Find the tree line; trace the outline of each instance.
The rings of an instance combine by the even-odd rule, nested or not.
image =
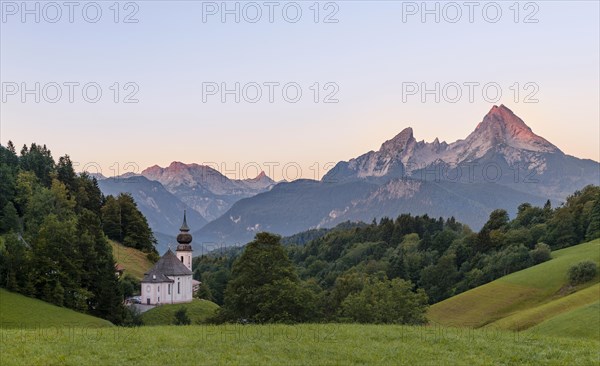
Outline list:
[[[203,283],[198,296],[215,301],[223,307],[216,321],[234,321],[245,319],[258,322],[281,321],[339,321],[418,324],[426,321],[424,316],[427,306],[511,273],[551,259],[551,250],[563,248],[600,237],[600,186],[588,186],[568,197],[565,203],[553,209],[549,201],[541,208],[527,203],[521,204],[512,220],[504,209],[495,210],[478,233],[451,217],[447,219],[403,214],[394,219],[386,218],[370,223],[345,223],[332,230],[312,230],[283,239],[266,233],[260,234],[244,248],[232,248],[195,258],[194,277]]]
[[[76,175],[69,155],[61,156],[56,163],[50,151],[46,146],[33,143],[28,147],[24,145],[18,155],[10,141],[6,146],[0,146],[0,287],[58,305],[104,318],[116,324],[121,324],[126,321],[128,314],[122,304],[123,294],[115,272],[115,261],[107,238],[117,240],[128,246],[137,248],[156,258],[155,240],[145,218],[139,211],[131,195],[106,196],[101,193],[96,179],[85,173]]]

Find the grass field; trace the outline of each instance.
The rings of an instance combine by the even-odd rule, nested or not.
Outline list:
[[[64,308],[55,306],[45,302],[18,294],[9,292],[0,288],[0,326],[3,328],[13,328],[17,329],[34,328],[67,327],[89,327],[93,328],[104,327],[109,327],[113,325],[105,320]]]
[[[141,280],[146,272],[154,265],[147,259],[146,254],[138,250],[124,246],[116,242],[109,240],[112,247],[113,255],[116,262],[125,268],[124,274],[131,274],[136,278]]]
[[[584,337],[594,339],[600,341],[600,301],[563,313],[543,322],[528,330],[529,332],[551,336],[564,337]]]
[[[553,252],[553,259],[539,265],[514,273],[441,302],[432,306],[428,313],[429,320],[437,324],[448,326],[471,327],[477,328],[487,326],[502,329],[522,330],[530,328],[564,314],[575,316],[585,314],[576,310],[587,306],[600,300],[599,277],[588,283],[573,289],[566,290],[567,272],[570,266],[583,260],[589,259],[600,263],[600,239],[590,242]],[[586,337],[595,333],[588,327],[597,320],[593,319],[586,323],[584,319],[581,323],[587,326],[579,335]],[[546,328],[536,328],[540,331]]]
[[[390,326],[384,325],[266,325],[189,326],[181,327],[173,326],[97,329],[77,329],[45,335],[35,330],[17,331],[0,329],[0,362],[3,366],[27,364],[61,365],[134,364],[138,365],[229,364],[250,365],[267,364],[290,365],[390,365],[395,364],[418,365],[468,365],[513,364],[590,365],[599,363],[598,341],[564,338],[552,338],[517,333],[449,328]]]
[[[501,329],[520,330],[527,329],[559,315],[573,311],[598,301],[600,296],[600,283],[563,297],[558,298],[552,301],[527,309],[512,314],[486,326],[496,327]],[[586,328],[590,327],[594,323],[598,323],[597,319],[600,317],[600,312],[582,325]]]
[[[179,309],[183,307],[187,309],[187,314],[190,319],[192,324],[198,324],[202,322],[207,318],[215,313],[219,306],[212,302],[206,300],[194,299],[194,302],[182,304],[162,305],[152,309],[142,314],[142,319],[145,325],[168,325],[173,324],[175,314]]]

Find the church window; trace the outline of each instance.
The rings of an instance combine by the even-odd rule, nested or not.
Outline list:
[[[177,291],[179,295],[180,293],[180,282],[176,283],[178,284],[178,290]]]
[[[172,285],[168,284],[168,293],[170,296],[171,292],[171,286]]]
[[[183,264],[184,260],[184,258],[182,255],[181,257],[181,261]]]
[[[157,288],[157,292],[160,292],[160,284]]]

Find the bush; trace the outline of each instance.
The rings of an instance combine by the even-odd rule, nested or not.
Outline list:
[[[126,274],[119,280],[119,285],[123,294],[124,298],[128,298],[137,294],[139,294],[140,286],[140,281],[136,278],[130,274]]]
[[[191,321],[187,313],[187,309],[185,307],[181,307],[175,314],[174,319],[174,324],[177,325],[190,325]]]
[[[538,243],[533,250],[532,249],[529,253],[534,265],[537,264],[544,262],[550,259],[551,259],[551,250],[550,246],[544,243]]]
[[[143,324],[141,314],[137,307],[133,306],[127,306],[129,307],[125,307],[125,314],[123,322],[123,326],[130,327],[142,326]]]
[[[569,281],[571,285],[575,285],[587,282],[594,278],[598,272],[597,264],[595,262],[587,260],[588,261],[582,261],[577,264],[572,266],[568,271]]]
[[[391,280],[385,279],[378,279],[371,277],[367,281],[361,291],[352,293],[343,300],[340,309],[342,320],[361,323],[392,324],[409,324],[413,325],[424,324],[428,321],[425,316],[428,306],[428,297],[422,289],[412,292],[412,283],[398,278]]]

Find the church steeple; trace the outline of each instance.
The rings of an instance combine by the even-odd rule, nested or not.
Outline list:
[[[184,216],[182,225],[180,229],[180,231],[185,232],[189,232],[190,230],[187,224],[186,214],[186,210],[184,210]]]
[[[177,240],[178,244],[176,250],[176,255],[186,267],[191,270],[192,264],[192,254],[193,250],[191,244],[193,238],[191,234],[189,233],[190,229],[187,223],[186,212],[184,209],[183,223],[181,227],[180,232],[177,236]]]
[[[184,216],[182,225],[180,229],[180,232],[177,237],[177,241],[179,244],[177,247],[177,251],[183,251],[187,250],[192,251],[190,243],[192,242],[192,235],[189,233],[190,229],[188,225],[187,224],[186,212],[184,209]]]

